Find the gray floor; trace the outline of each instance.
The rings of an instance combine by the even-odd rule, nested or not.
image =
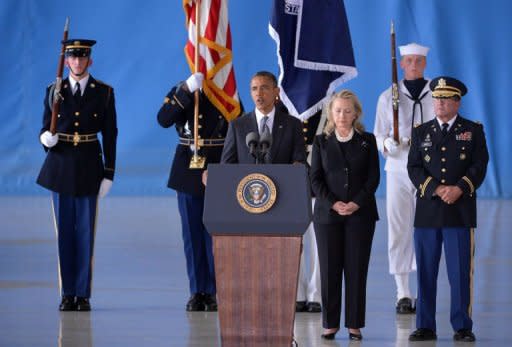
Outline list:
[[[58,300],[56,244],[48,197],[0,197],[0,217],[3,222],[0,234],[0,346],[191,346],[220,346],[217,313],[185,313],[184,308],[188,293],[176,200],[170,197],[142,198],[109,197],[101,202],[95,253],[95,267],[91,313],[58,313]],[[512,201],[496,201],[483,201],[479,203],[479,227],[476,234],[476,261],[473,314],[474,328],[478,341],[474,344],[458,344],[453,342],[449,319],[449,301],[447,280],[443,262],[439,279],[438,300],[438,342],[434,343],[408,343],[407,336],[414,327],[414,316],[395,316],[394,311],[394,283],[387,270],[386,231],[384,221],[378,223],[373,249],[368,283],[367,324],[363,330],[364,341],[360,343],[349,343],[344,332],[339,334],[335,342],[322,342],[319,337],[321,330],[320,314],[296,314],[295,335],[299,346],[341,346],[354,345],[383,347],[476,345],[497,347],[512,345],[506,338],[512,317],[512,235],[509,227],[512,223]],[[385,220],[384,201],[379,201],[380,219]]]

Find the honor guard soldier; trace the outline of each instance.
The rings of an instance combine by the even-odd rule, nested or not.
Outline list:
[[[311,222],[303,236],[303,245],[301,255],[297,293],[296,312],[307,312],[314,313],[321,312],[321,292],[320,269],[317,246],[313,224]],[[303,122],[303,134],[306,147],[308,165],[311,163],[311,152],[314,139],[316,135],[321,133],[325,124],[326,116],[322,114],[322,110],[320,110]],[[315,198],[313,196],[312,203],[314,209]],[[310,193],[314,196],[313,192]]]
[[[378,101],[374,131],[377,141],[378,148],[386,160],[385,166],[386,176],[386,206],[388,230],[388,248],[389,272],[394,276],[397,289],[396,302],[396,313],[401,314],[415,313],[414,298],[409,286],[409,274],[416,270],[414,255],[413,234],[413,223],[415,207],[415,198],[416,190],[410,181],[407,174],[407,158],[409,153],[411,132],[413,127],[434,118],[431,93],[428,84],[429,80],[424,78],[424,71],[426,67],[426,58],[429,48],[415,43],[411,43],[398,48],[401,56],[400,65],[404,73],[404,79],[398,82],[398,127],[397,132],[401,138],[398,143],[393,137],[394,130],[393,121],[393,97],[392,86],[384,91],[380,96]]]
[[[461,98],[467,90],[463,83],[453,78],[442,76],[431,81],[430,86],[434,100],[434,109],[436,118],[414,129],[408,160],[408,174],[417,190],[417,205],[414,224],[414,240],[418,273],[418,291],[416,324],[417,330],[410,335],[409,341],[436,340],[436,303],[437,277],[442,247],[444,250],[451,295],[450,320],[455,333],[454,340],[470,342],[476,340],[472,330],[472,296],[474,243],[474,229],[477,223],[476,198],[476,191],[484,179],[489,158],[485,137],[482,125],[466,119],[458,114]]]
[[[36,182],[51,191],[58,242],[59,262],[59,270],[62,299],[59,309],[63,311],[91,311],[90,303],[96,216],[98,196],[104,197],[111,188],[115,169],[117,131],[115,101],[113,88],[91,76],[87,70],[92,65],[91,47],[95,44],[94,40],[72,39],[64,42],[65,64],[69,70],[69,76],[62,81],[60,110],[57,116],[56,133],[52,134],[50,130],[55,84],[50,85],[47,89],[44,104],[43,125],[41,131],[40,138],[47,155]],[[101,133],[101,142],[97,134]]]
[[[176,149],[167,186],[177,192],[177,198],[182,227],[182,234],[187,267],[187,273],[189,280],[190,298],[186,306],[187,311],[217,311],[215,276],[212,249],[212,239],[202,222],[204,203],[204,186],[202,182],[203,169],[189,169],[195,146],[192,131],[194,127],[194,92],[201,88],[204,77],[202,73],[194,73],[185,81],[172,88],[165,98],[164,102],[157,115],[158,122],[163,128],[168,128],[174,125],[179,138],[179,143]],[[208,163],[219,163],[228,126],[228,122],[221,113],[209,100],[201,89],[199,96],[198,137],[200,155],[206,158],[205,169]]]

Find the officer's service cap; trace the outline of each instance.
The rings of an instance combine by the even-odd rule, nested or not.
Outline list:
[[[454,78],[446,76],[441,76],[432,80],[429,85],[432,92],[432,97],[437,98],[448,98],[457,97],[459,98],[463,96],[467,93],[467,89],[465,85],[460,81]]]
[[[91,48],[96,42],[95,40],[81,39],[70,39],[63,42],[65,46],[65,55],[68,56],[82,57],[86,57],[90,56],[91,52]]]
[[[429,50],[429,47],[423,46],[416,43],[409,43],[409,44],[401,46],[399,46],[400,55],[402,56],[409,55],[419,55],[424,56],[426,57]]]

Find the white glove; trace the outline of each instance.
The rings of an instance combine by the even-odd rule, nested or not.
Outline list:
[[[402,137],[401,140],[401,145],[405,147],[411,146],[410,145],[410,138],[406,137]]]
[[[56,145],[58,141],[58,134],[52,135],[50,131],[44,131],[40,136],[40,140],[43,145],[49,148],[50,148]]]
[[[107,195],[111,188],[113,183],[112,180],[111,180],[104,178],[101,182],[98,195],[101,198],[105,197]]]
[[[203,74],[199,72],[193,74],[186,80],[186,84],[188,88],[191,93],[202,87],[202,85],[204,78]]]
[[[389,137],[387,137],[384,141],[384,146],[387,151],[388,154],[392,156],[396,153],[398,152],[398,144],[393,138]]]

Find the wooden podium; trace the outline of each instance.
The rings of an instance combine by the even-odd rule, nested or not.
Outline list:
[[[208,168],[208,182],[205,199],[204,224],[213,237],[218,306],[222,346],[290,346],[292,342],[298,277],[301,250],[302,236],[311,220],[311,209],[307,171],[304,165],[228,165],[210,164]],[[273,200],[273,204],[269,207],[267,202]]]

